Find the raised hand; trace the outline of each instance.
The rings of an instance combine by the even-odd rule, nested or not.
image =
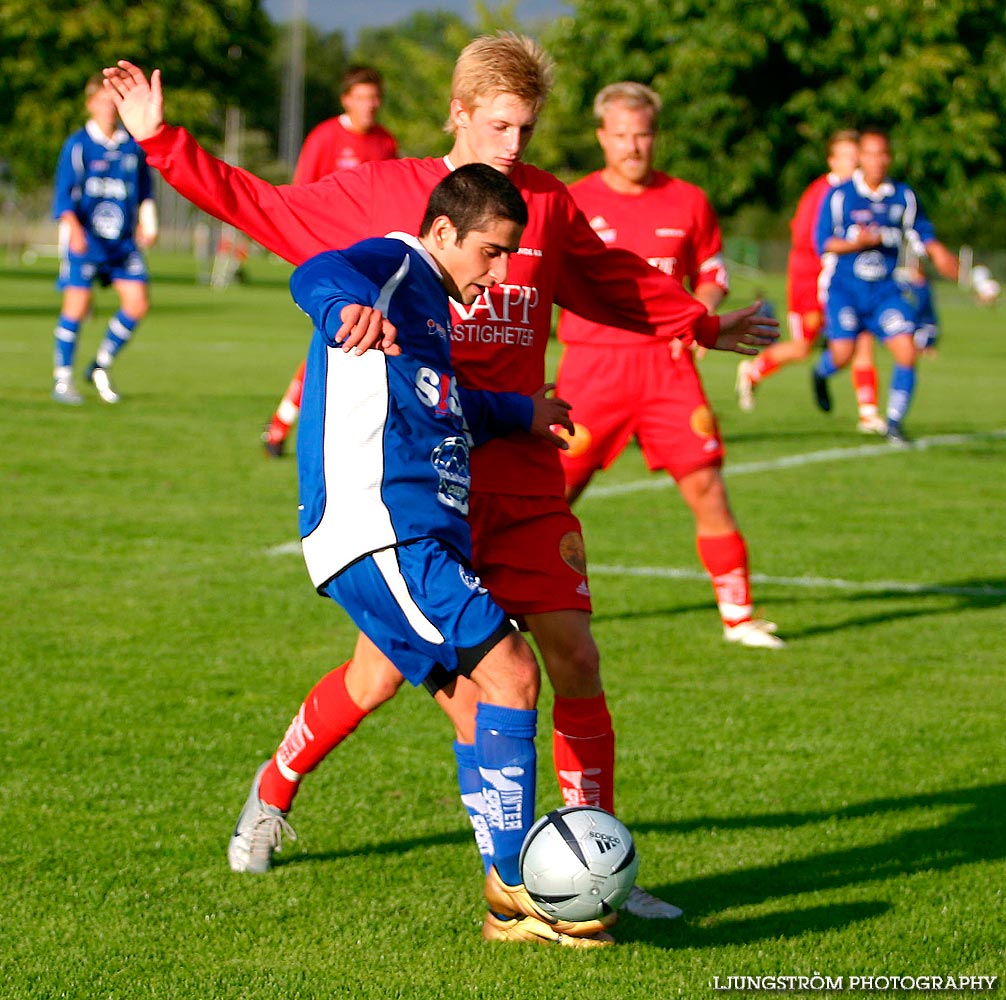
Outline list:
[[[118,60],[116,67],[103,68],[104,86],[111,93],[123,125],[138,142],[152,137],[163,123],[163,98],[160,69],[153,70],[149,83],[141,68],[125,60]]]

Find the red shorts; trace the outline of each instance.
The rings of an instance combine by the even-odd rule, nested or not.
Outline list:
[[[813,343],[817,338],[823,326],[823,314],[819,307],[804,313],[794,312],[788,313],[788,327],[791,340],[796,341]]]
[[[580,523],[563,497],[529,497],[479,493],[472,491],[468,519],[472,532],[474,568],[493,597],[509,616],[516,618],[529,614],[566,610],[592,611],[586,572],[586,559]]]
[[[595,471],[609,467],[634,435],[638,440],[648,467],[652,470],[666,469],[677,481],[700,468],[721,466],[725,451],[690,350],[686,349],[677,360],[673,360],[667,341],[644,342],[640,347],[611,347],[576,344],[566,346],[559,367],[556,394],[573,405],[571,416],[577,428],[569,451],[560,453],[568,487],[581,485]]]
[[[818,271],[800,275],[790,272],[788,284],[788,325],[791,339],[798,341],[814,341],[823,326],[823,310],[820,302],[818,284]]]

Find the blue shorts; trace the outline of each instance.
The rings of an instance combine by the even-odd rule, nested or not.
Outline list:
[[[356,624],[394,664],[412,685],[421,685],[439,664],[438,675],[459,673],[467,676],[487,652],[515,628],[483,586],[473,571],[451,550],[435,539],[422,540],[376,552],[351,564],[320,589],[326,595],[341,605]]]
[[[89,255],[77,255],[69,251],[60,261],[59,275],[56,284],[57,289],[61,291],[68,288],[91,288],[96,280],[104,287],[121,280],[149,283],[149,275],[143,254],[138,249],[126,250],[121,256],[99,259]]]
[[[828,340],[844,340],[853,339],[862,331],[868,331],[882,341],[901,334],[913,334],[915,329],[914,308],[903,296],[896,282],[892,281],[860,282],[854,287],[834,286],[829,287],[826,308],[826,336]]]

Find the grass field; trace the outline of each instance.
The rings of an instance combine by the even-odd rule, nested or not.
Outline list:
[[[836,412],[826,417],[811,407],[806,368],[789,368],[763,387],[755,413],[739,414],[731,397],[735,357],[708,355],[702,368],[729,445],[728,488],[751,551],[758,603],[790,643],[778,653],[725,645],[681,500],[630,451],[579,504],[592,564],[596,630],[619,741],[619,811],[638,839],[642,884],[685,907],[686,918],[670,924],[622,918],[617,948],[595,954],[481,943],[478,862],[455,792],[449,728],[424,695],[409,690],[377,714],[307,782],[291,818],[299,834],[268,877],[235,876],[226,868],[225,843],[256,766],[270,754],[311,683],[349,654],[354,633],[339,609],[315,596],[297,554],[295,463],[264,459],[257,435],[305,350],[307,331],[285,293],[286,267],[256,258],[250,284],[216,292],[195,284],[187,261],[155,255],[154,310],[116,369],[122,405],[61,408],[48,399],[52,330],[57,306],[52,261],[0,270],[0,386],[3,396],[0,755],[0,874],[0,994],[4,999],[225,1000],[416,997],[650,1000],[715,996],[729,976],[818,975],[849,984],[849,976],[1002,976],[1006,971],[1006,735],[1006,555],[1006,310],[980,311],[945,284],[938,289],[945,333],[940,357],[924,360],[909,431],[928,446],[900,453],[856,436],[850,382],[836,378]],[[545,693],[538,811],[557,805]],[[78,358],[89,361],[114,299],[103,293]],[[770,275],[763,283],[781,307],[781,282]],[[747,301],[752,285],[738,278],[734,301]]]

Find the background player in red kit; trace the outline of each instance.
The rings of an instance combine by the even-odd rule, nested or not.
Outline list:
[[[140,69],[126,62],[105,71],[107,84],[117,92],[121,116],[165,179],[199,207],[231,223],[292,263],[371,235],[417,228],[430,191],[450,170],[469,162],[485,162],[509,176],[529,206],[529,221],[505,283],[487,291],[470,306],[453,306],[452,354],[459,379],[468,387],[532,393],[545,382],[545,356],[554,301],[603,322],[670,336],[693,336],[703,345],[750,354],[775,339],[774,323],[756,315],[754,306],[715,318],[677,283],[630,253],[604,247],[557,178],[520,162],[551,84],[551,61],[531,39],[503,34],[477,38],[460,54],[453,77],[450,116],[455,142],[447,157],[383,161],[332,174],[312,185],[275,187],[206,153],[184,129],[164,124],[159,70],[148,82]],[[517,432],[473,452],[470,512],[474,567],[499,604],[533,633],[554,690],[554,762],[565,802],[591,802],[614,808],[614,735],[600,676],[599,654],[590,631],[590,600],[580,526],[564,497],[564,478],[555,449]],[[403,678],[369,641],[361,637],[350,662],[331,672],[313,688],[260,780],[261,824],[247,834],[262,846],[264,871],[279,835],[279,818],[288,809],[300,781],[373,710],[396,693]],[[460,784],[472,770],[474,702],[453,717]],[[644,916],[674,916],[680,911],[640,890],[629,904]],[[477,835],[481,814],[474,772],[465,802]]]
[[[572,404],[576,433],[561,456],[568,500],[576,501],[596,472],[609,466],[635,435],[651,470],[667,469],[695,517],[698,554],[712,581],[726,639],[750,647],[781,648],[775,624],[753,617],[746,544],[730,509],[720,469],[724,452],[715,418],[705,396],[692,351],[661,335],[650,339],[563,312],[557,334],[565,346],[559,369],[557,393]],[[633,250],[658,269],[687,284],[712,313],[729,291],[719,223],[705,193],[696,186],[653,169],[653,154],[661,102],[657,93],[639,83],[621,82],[603,88],[593,105],[606,166],[569,187],[574,199],[605,244]]]
[[[858,133],[849,129],[834,133],[828,142],[827,155],[828,172],[815,179],[802,194],[790,223],[791,245],[787,266],[788,323],[791,339],[771,346],[755,359],[738,363],[736,389],[740,408],[748,412],[754,408],[756,387],[780,368],[792,362],[807,360],[823,327],[823,309],[820,298],[819,281],[821,261],[814,244],[814,230],[824,198],[832,188],[850,178],[858,163]],[[863,433],[883,434],[887,426],[878,411],[878,378],[873,359],[873,338],[865,334],[858,338],[851,370],[859,411],[858,429]]]
[[[348,68],[341,79],[340,100],[344,109],[342,114],[322,122],[309,132],[303,143],[293,176],[293,184],[309,184],[336,170],[350,169],[366,162],[397,158],[397,143],[392,133],[379,124],[376,117],[382,103],[383,89],[381,74],[370,66],[356,65]],[[266,453],[273,457],[281,457],[286,440],[299,414],[305,367],[302,362],[262,435],[262,440]]]

